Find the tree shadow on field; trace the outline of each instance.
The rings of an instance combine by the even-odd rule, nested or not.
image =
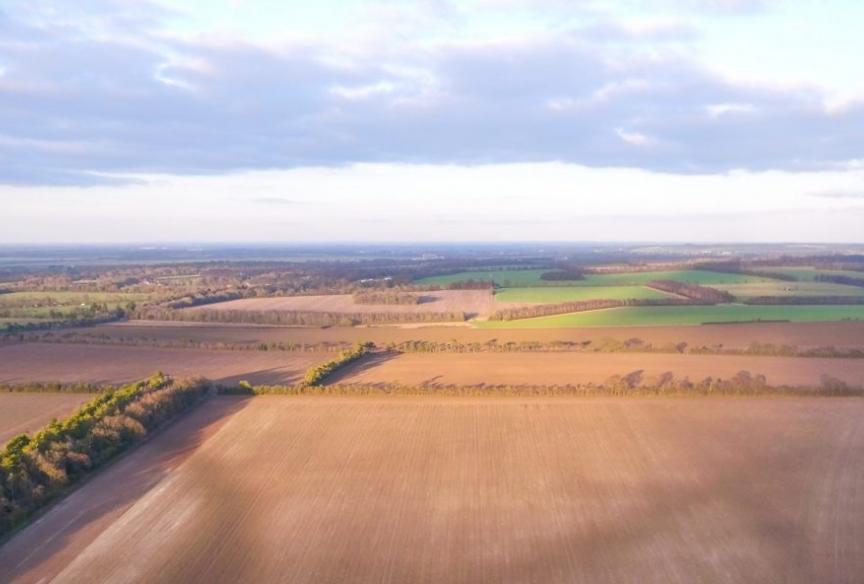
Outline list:
[[[350,379],[352,377],[379,366],[394,358],[398,357],[401,353],[390,351],[382,351],[367,354],[356,361],[345,367],[328,377],[326,385],[337,384]]]
[[[419,296],[419,304],[426,304],[440,302],[442,298],[432,295],[427,294]]]
[[[299,381],[303,376],[305,370],[300,368],[290,369],[279,366],[261,369],[240,374],[232,375],[217,379],[215,381],[228,384],[235,384],[241,381],[246,381],[254,385],[290,385]]]
[[[27,581],[50,581],[122,514],[182,463],[209,438],[217,432],[228,419],[246,406],[250,398],[238,396],[217,396],[208,399],[196,409],[153,434],[142,444],[99,471],[0,547],[0,582],[10,582],[19,579]]]
[[[669,582],[684,574],[692,582],[780,582],[799,583],[849,581],[842,578],[848,566],[835,567],[836,573],[819,575],[813,562],[814,552],[807,526],[789,520],[784,508],[784,493],[788,488],[782,477],[800,468],[803,453],[795,448],[785,448],[781,454],[753,450],[733,463],[714,468],[713,476],[701,483],[682,481],[668,484],[659,479],[664,469],[655,468],[659,478],[647,480],[637,494],[645,499],[628,513],[563,529],[563,533],[545,535],[510,558],[505,569],[497,556],[483,562],[478,572],[520,582]],[[610,481],[581,477],[581,489],[603,500],[604,492],[614,496],[607,505],[615,505],[614,495],[627,501],[638,495],[610,492]],[[711,530],[711,524],[718,507],[737,510],[729,531]],[[549,525],[566,522],[550,507]],[[765,485],[765,476],[778,472],[782,476]],[[653,545],[659,546],[652,558],[644,554]],[[700,532],[715,539],[699,539]],[[763,483],[753,489],[753,479]]]

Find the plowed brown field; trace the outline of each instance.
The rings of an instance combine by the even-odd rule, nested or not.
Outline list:
[[[0,392],[0,449],[11,438],[16,435],[37,430],[54,418],[60,418],[72,412],[76,407],[92,398],[94,394],[78,393],[12,393]]]
[[[59,344],[25,343],[13,345],[0,346],[0,383],[16,383],[28,381],[49,381],[103,383],[124,383],[144,378],[159,370],[178,378],[194,376],[202,376],[213,380],[236,381],[243,379],[256,384],[291,384],[298,380],[312,364],[332,358],[330,354],[251,351],[211,351],[187,349]]]
[[[347,368],[340,374],[330,379],[330,383],[396,383],[410,385],[441,385],[512,384],[555,385],[604,382],[611,376],[642,370],[647,378],[670,372],[677,378],[687,377],[693,382],[709,377],[730,378],[742,370],[765,375],[770,385],[818,386],[824,374],[857,386],[864,386],[864,359],[833,359],[736,356],[619,353],[586,354],[582,353],[554,352],[550,353],[418,353],[397,355],[390,358],[363,362]]]
[[[382,344],[407,340],[449,341],[455,338],[463,342],[510,341],[549,341],[562,340],[577,341],[611,339],[625,340],[635,338],[657,344],[686,342],[694,346],[721,344],[728,347],[745,347],[753,342],[795,345],[802,348],[824,346],[849,347],[864,347],[864,322],[808,323],[772,323],[662,327],[619,327],[564,329],[483,330],[450,326],[427,326],[407,328],[392,327],[318,328],[277,327],[148,321],[133,321],[75,330],[78,332],[121,337],[141,337],[173,340],[184,339],[219,342],[274,341],[306,342],[311,343],[368,340]]]
[[[376,399],[263,397],[240,402],[217,398],[95,478],[0,549],[0,582],[227,582],[483,582],[796,583],[861,582],[864,568],[864,400],[851,398],[715,399]],[[218,422],[218,414],[240,407],[227,421]]]

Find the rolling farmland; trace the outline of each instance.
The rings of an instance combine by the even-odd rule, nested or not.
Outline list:
[[[105,383],[115,384],[126,383],[147,377],[159,369],[177,378],[202,376],[213,380],[230,381],[246,380],[258,384],[291,384],[297,381],[308,367],[332,357],[325,353],[247,351],[211,351],[188,349],[57,344],[26,343],[13,345],[0,346],[0,383],[18,383],[27,381]]]
[[[330,379],[331,383],[363,384],[392,383],[412,386],[485,385],[534,385],[601,384],[613,376],[642,371],[645,378],[657,377],[670,371],[678,378],[686,377],[695,382],[708,377],[730,378],[742,370],[765,375],[770,385],[819,387],[823,374],[834,377],[856,386],[864,386],[864,359],[766,357],[762,356],[692,355],[629,353],[601,353],[595,354],[552,352],[548,353],[419,353],[401,354],[379,362],[375,365],[365,364],[346,368],[344,372]]]
[[[27,583],[43,581],[290,582],[382,581],[397,582],[665,582],[674,581],[788,583],[852,582],[864,571],[864,493],[856,487],[864,480],[864,400],[838,398],[730,399],[587,399],[297,398],[264,397],[241,401],[218,397],[93,479],[0,549],[0,580]]]

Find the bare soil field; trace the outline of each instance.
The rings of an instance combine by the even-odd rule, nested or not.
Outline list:
[[[290,311],[345,313],[423,313],[464,312],[470,316],[485,315],[498,308],[491,292],[487,290],[444,290],[421,293],[421,303],[413,305],[376,305],[356,303],[352,295],[324,295],[242,299],[204,305],[182,309],[187,311],[204,310]]]
[[[291,384],[300,379],[307,368],[316,363],[332,358],[332,354],[252,351],[211,351],[188,349],[32,343],[0,346],[0,383],[18,383],[28,381],[45,381],[101,383],[124,383],[144,378],[159,370],[178,378],[200,376],[214,380],[229,381],[247,380],[255,384]]]
[[[864,400],[852,398],[658,399],[289,398],[270,396],[238,402],[218,397],[106,470],[0,548],[0,582],[387,582],[796,583],[861,582],[864,568]]]
[[[94,394],[80,393],[14,393],[0,392],[0,449],[11,438],[19,434],[32,432],[39,429],[54,418],[60,418],[70,413],[83,403],[93,398]]]
[[[622,375],[642,369],[646,378],[670,372],[677,378],[687,377],[693,382],[709,377],[730,378],[742,370],[765,375],[770,385],[818,386],[822,375],[829,375],[856,386],[864,386],[864,359],[798,358],[751,356],[654,354],[636,353],[600,353],[596,354],[552,352],[548,353],[410,353],[353,365],[329,379],[329,383],[395,383],[409,385],[451,385],[501,384],[558,385],[605,382],[612,375]]]
[[[795,345],[801,348],[828,346],[855,348],[864,346],[864,322],[804,323],[773,323],[656,327],[483,330],[450,326],[427,326],[410,328],[388,327],[342,327],[320,328],[278,327],[147,321],[132,321],[72,330],[77,333],[126,337],[136,337],[170,340],[187,339],[216,342],[288,341],[309,343],[369,340],[381,344],[411,340],[449,341],[455,339],[466,342],[550,341],[560,340],[577,341],[611,339],[624,340],[636,338],[656,344],[686,342],[694,346],[721,344],[726,347],[743,348],[754,342]]]

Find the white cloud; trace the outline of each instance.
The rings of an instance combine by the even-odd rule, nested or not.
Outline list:
[[[631,145],[638,146],[648,146],[656,142],[651,138],[639,132],[633,131],[628,131],[618,127],[615,131],[619,138],[623,141]]]

